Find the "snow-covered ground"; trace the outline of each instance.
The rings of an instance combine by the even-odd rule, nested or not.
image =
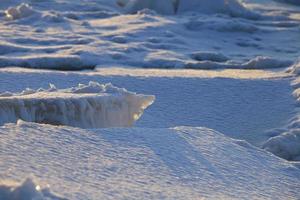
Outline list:
[[[300,66],[299,62],[300,44],[300,8],[297,1],[287,0],[125,0],[3,0],[0,4],[0,200],[120,199],[300,199],[300,193]]]
[[[254,147],[245,142],[233,140],[215,131],[204,128],[196,128],[180,127],[168,129],[133,128],[129,129],[117,129],[85,130],[68,127],[58,127],[20,122],[16,125],[9,124],[0,128],[2,143],[0,170],[0,177],[4,177],[15,182],[21,182],[29,176],[33,176],[41,189],[50,187],[52,192],[68,199],[199,199],[274,199],[297,199],[300,194],[299,186],[300,170],[287,162],[269,153]]]
[[[120,65],[125,66],[165,68],[194,68],[198,69],[225,68],[269,68],[288,67],[299,55],[299,25],[300,19],[299,14],[300,8],[274,2],[270,0],[258,9],[255,2],[238,3],[234,0],[227,1],[221,0],[209,0],[203,1],[191,0],[181,1],[177,7],[178,13],[171,15],[166,15],[159,10],[172,5],[171,0],[161,5],[161,1],[133,0],[124,7],[118,6],[116,2],[111,0],[75,1],[71,4],[64,0],[30,1],[9,0],[0,5],[0,31],[0,66],[5,67],[10,65],[35,68],[74,69],[92,68],[98,66]],[[133,15],[125,15],[128,6],[135,10],[146,8],[154,8],[158,13],[152,10],[143,10]],[[84,2],[84,6],[79,5]]]

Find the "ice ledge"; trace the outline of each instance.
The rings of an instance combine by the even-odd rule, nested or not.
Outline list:
[[[57,89],[52,83],[49,89],[42,89],[34,90],[28,88],[20,93],[12,93],[8,92],[0,93],[0,125],[7,123],[15,123],[20,119],[25,121],[57,125],[66,125],[84,128],[126,127],[132,126],[134,122],[140,118],[144,110],[154,102],[155,97],[150,95],[143,95],[130,92],[123,88],[118,88],[110,84],[100,84],[96,82],[90,82],[88,85],[80,84],[76,87],[64,89]]]

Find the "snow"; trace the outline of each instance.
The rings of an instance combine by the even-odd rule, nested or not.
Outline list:
[[[0,199],[11,200],[64,200],[64,198],[61,198],[50,193],[50,192],[47,188],[45,189],[41,189],[39,185],[35,185],[33,181],[31,179],[27,179],[19,186],[7,184],[0,185]]]
[[[300,133],[299,129],[294,129],[287,132],[285,132],[277,136],[271,138],[264,144],[263,148],[273,153],[278,156],[288,160],[299,161],[300,161]]]
[[[236,0],[206,0],[202,1],[194,0],[179,0],[178,7],[178,13],[181,13],[189,11],[199,12],[204,13],[211,14],[218,13],[227,14],[234,17],[257,18],[258,18],[259,15],[252,12],[244,7],[241,3]]]
[[[300,199],[300,178],[300,117],[299,36],[300,8],[295,1],[271,0],[79,0],[10,0],[0,2],[0,199],[84,199],[285,199]]]
[[[272,136],[270,139],[263,144],[263,148],[273,153],[278,156],[288,160],[294,161],[299,167],[300,161],[300,126],[299,111],[300,110],[296,109],[296,113],[284,128],[271,132]],[[296,100],[296,106],[300,107],[299,106],[300,99],[299,76],[299,62],[297,62],[291,67],[287,71],[296,75],[296,80],[292,82],[294,90],[293,94]]]
[[[202,1],[191,0],[185,1],[160,1],[134,0],[121,2],[102,0],[85,2],[85,7],[80,6],[81,0],[77,0],[72,3],[56,1],[24,1],[15,0],[1,4],[0,8],[4,14],[0,21],[0,48],[0,67],[15,66],[33,68],[69,70],[77,70],[99,68],[104,66],[117,65],[124,67],[189,68],[202,69],[231,68],[246,68],[242,64],[260,57],[272,60],[257,66],[261,68],[285,67],[299,56],[298,50],[299,46],[298,39],[300,18],[296,16],[300,8],[280,4],[277,8],[275,3],[270,2],[264,6],[265,9],[254,7],[252,2],[243,2],[218,0]],[[209,58],[198,60],[194,55],[198,52],[205,52],[226,57],[216,63]],[[175,4],[177,15],[160,15],[161,12],[173,12]],[[136,14],[124,14],[124,10],[128,9],[139,10]],[[9,8],[15,10],[15,16],[7,17]]]
[[[5,12],[6,13],[6,17],[11,20],[14,20],[22,18],[27,17],[34,14],[35,12],[32,7],[31,7],[27,4],[23,3],[16,7],[12,7],[8,8]]]
[[[154,102],[154,96],[139,95],[129,92],[124,89],[117,88],[110,84],[102,85],[95,82],[90,82],[88,85],[80,84],[76,87],[58,90],[54,85],[50,85],[50,89],[43,89],[41,88],[37,90],[29,89],[28,88],[20,93],[15,94],[7,92],[0,94],[0,124],[2,125],[9,122],[17,122],[18,118],[26,121],[42,123],[58,125],[67,125],[86,128],[113,127],[127,127],[132,125],[135,121],[139,119],[145,109]]]
[[[279,128],[286,125],[288,119],[294,117],[295,102],[292,94],[293,90],[290,85],[291,79],[288,74],[280,72],[271,72],[260,70],[224,70],[216,71],[194,70],[168,70],[154,69],[110,68],[102,68],[97,71],[75,72],[60,72],[14,68],[14,69],[7,68],[0,70],[0,81],[6,84],[0,84],[0,92],[10,91],[15,93],[25,88],[24,86],[37,90],[40,86],[46,88],[51,82],[60,88],[69,88],[80,83],[86,83],[90,81],[101,82],[111,82],[114,86],[123,87],[141,94],[151,94],[156,96],[155,103],[147,109],[142,116],[134,125],[138,127],[161,128],[167,128],[177,126],[201,126],[211,128],[233,138],[245,140],[258,147],[271,137],[264,132],[270,129]]]
[[[300,171],[287,162],[267,152],[246,144],[231,139],[218,132],[205,128],[180,127],[167,129],[136,128],[124,129],[100,129],[86,130],[69,127],[59,127],[23,122],[16,124],[8,124],[0,129],[2,149],[0,153],[0,176],[8,180],[19,182],[31,174],[39,184],[41,188],[48,184],[52,192],[67,199],[118,199],[122,198],[135,199],[195,199],[199,198],[212,199],[228,198],[233,199],[270,199],[275,196],[280,199],[284,198],[295,199],[299,198],[299,187]]]
[[[175,9],[173,4],[173,0],[166,0],[162,1],[158,0],[131,0],[127,1],[120,1],[122,6],[124,3],[124,9],[126,13],[136,13],[141,10],[146,9],[150,9],[162,14],[175,14]]]
[[[296,5],[300,5],[300,2],[297,0],[276,0],[278,1],[286,3],[288,3]]]

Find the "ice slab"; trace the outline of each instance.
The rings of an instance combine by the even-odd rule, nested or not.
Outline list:
[[[95,82],[90,82],[88,85],[80,84],[76,87],[65,89],[56,89],[54,85],[51,85],[49,89],[39,89],[37,90],[27,89],[20,93],[13,93],[5,92],[0,95],[0,124],[11,122],[15,122],[19,119],[26,121],[50,124],[59,125],[66,125],[87,128],[112,127],[127,127],[132,125],[136,120],[140,118],[143,112],[148,106],[152,104],[154,100],[154,96],[136,94],[123,89],[117,88],[110,84],[102,85]]]

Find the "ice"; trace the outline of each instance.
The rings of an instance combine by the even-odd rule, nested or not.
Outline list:
[[[42,189],[40,186],[35,184],[31,179],[26,179],[22,184],[18,186],[14,185],[13,186],[9,184],[4,185],[0,185],[0,199],[5,200],[67,200],[65,199],[57,196],[51,193],[48,188]]]
[[[23,3],[16,7],[12,7],[8,8],[5,12],[6,13],[6,17],[11,20],[14,20],[27,17],[34,14],[35,12],[32,7],[31,7],[27,4]]]
[[[7,92],[0,95],[0,124],[11,122],[15,122],[19,119],[27,121],[42,123],[60,125],[67,125],[86,128],[113,127],[127,127],[132,125],[135,121],[141,117],[143,110],[153,103],[154,99],[154,96],[139,95],[129,92],[124,89],[117,88],[110,84],[102,85],[95,82],[90,82],[88,85],[80,84],[76,87],[65,89],[56,89],[54,85],[51,85],[49,89],[39,89],[37,90],[27,89],[19,93],[12,94]]]
[[[278,156],[291,161],[300,161],[300,114],[298,108],[295,111],[295,116],[289,120],[288,124],[283,129],[275,130],[270,132],[271,138],[263,144],[263,148],[273,153]],[[300,107],[300,91],[299,72],[300,62],[296,61],[292,66],[287,69],[287,71],[297,77],[292,83],[294,89],[293,94],[296,100],[296,106]],[[299,165],[299,163],[295,165]]]
[[[189,62],[185,64],[185,68],[200,69],[267,69],[284,68],[288,67],[294,62],[287,60],[279,60],[275,58],[268,57],[262,56],[258,56],[254,58],[242,63],[236,62],[229,60],[225,62],[220,62],[220,57],[213,59],[211,57],[207,57],[207,58],[200,61]],[[194,59],[199,60],[195,56]],[[222,59],[225,60],[225,58]],[[216,61],[211,61],[214,60]]]
[[[290,67],[286,70],[288,72],[296,75],[300,75],[300,61],[298,58],[298,61],[297,61]]]
[[[235,0],[206,0],[202,1],[196,0],[179,0],[178,7],[178,13],[181,13],[191,11],[209,14],[213,14],[218,13],[227,14],[234,17],[256,18],[258,17],[258,15],[245,8],[242,4]]]
[[[207,0],[203,1],[195,0],[167,0],[163,1],[157,0],[120,0],[116,2],[122,7],[124,7],[125,12],[130,13],[136,13],[143,9],[151,9],[157,12],[157,13],[170,15],[170,14],[190,12],[197,12],[207,14],[211,14],[220,13],[227,14],[231,16],[238,17],[257,18],[258,15],[246,9],[242,4],[235,0]]]
[[[278,156],[288,160],[296,161],[300,161],[300,129],[293,129],[291,130],[283,133],[278,136],[273,137],[271,138],[264,144],[263,148],[269,151]]]
[[[157,0],[128,0],[130,1],[124,0],[126,1],[119,1],[119,4],[124,7],[125,12],[128,13],[136,13],[141,10],[146,9],[150,9],[155,11],[161,14],[175,14],[175,9],[173,4],[173,0],[163,0],[165,1]]]
[[[204,60],[208,61],[219,62],[224,62],[230,59],[221,53],[213,52],[205,52],[199,51],[201,52],[196,52],[192,53],[191,57],[196,60],[201,61],[206,61]]]
[[[300,5],[300,2],[297,0],[276,0],[280,2],[288,3],[296,5]]]

